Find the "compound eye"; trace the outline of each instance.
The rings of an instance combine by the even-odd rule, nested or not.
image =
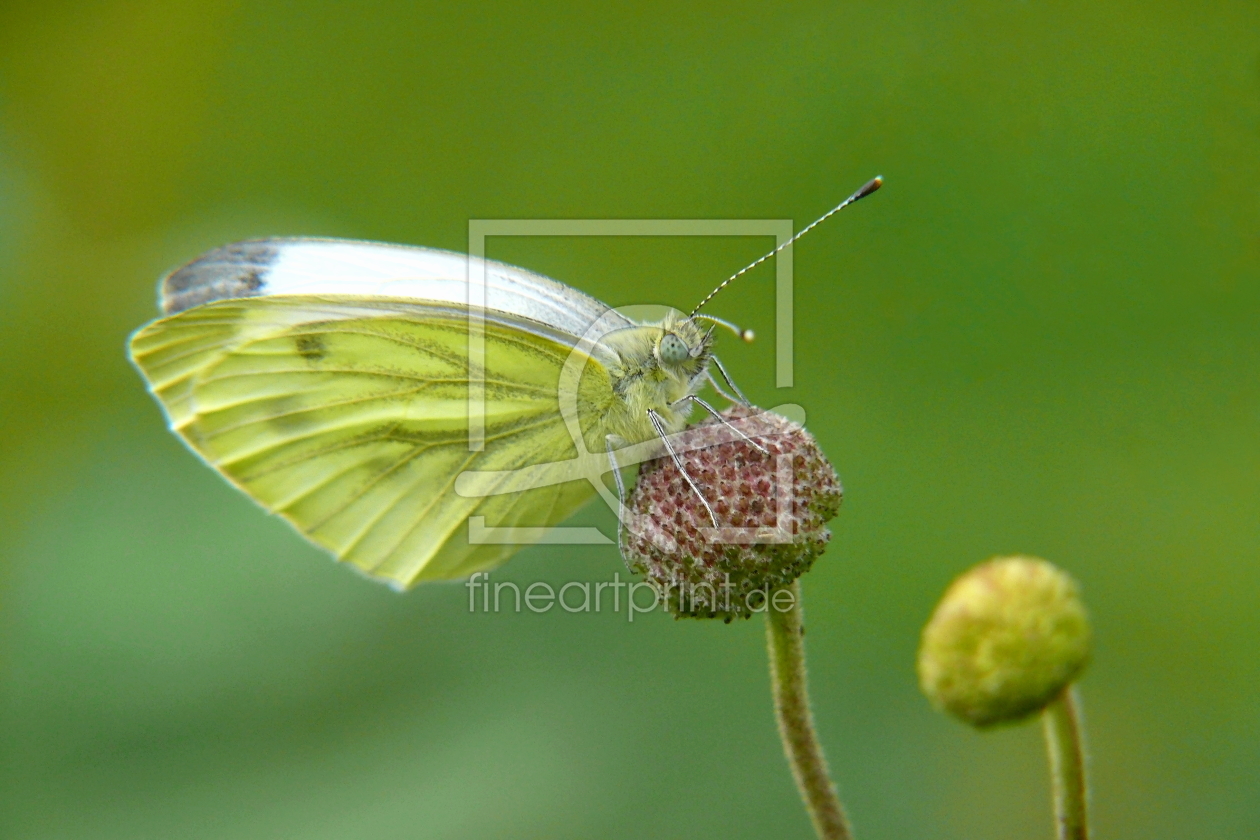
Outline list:
[[[666,333],[660,340],[658,350],[659,358],[663,363],[675,365],[690,359],[690,348],[680,337],[672,333]]]

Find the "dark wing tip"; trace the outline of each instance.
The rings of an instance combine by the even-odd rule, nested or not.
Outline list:
[[[199,305],[222,299],[254,296],[258,294],[265,284],[266,274],[278,257],[279,250],[274,240],[252,240],[229,244],[211,250],[162,278],[159,285],[159,306],[164,314],[171,315]]]

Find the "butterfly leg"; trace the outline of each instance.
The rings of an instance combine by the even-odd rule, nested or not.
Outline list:
[[[710,372],[708,375],[710,383],[714,386],[715,390],[730,402],[737,402],[745,406],[750,406],[751,404],[733,381],[719,359],[714,355],[710,355],[709,359],[718,371],[725,382],[732,390],[737,397],[733,398],[722,389]]]
[[[764,454],[768,454],[768,450],[754,440],[750,438],[725,418],[712,405],[695,395],[688,395],[670,405],[675,406],[687,401],[691,401],[700,406],[741,438]]]
[[[625,487],[616,456],[615,447],[617,442],[624,442],[618,435],[609,434],[605,436],[606,449],[613,477],[616,485],[619,503],[619,508],[617,512],[618,528],[618,546],[624,545],[623,540],[624,519],[627,514],[625,507]]]
[[[714,527],[718,527],[716,515],[701,491],[689,474],[665,432],[660,416],[654,409],[648,409],[647,415],[657,433],[682,476],[700,500],[712,520]]]

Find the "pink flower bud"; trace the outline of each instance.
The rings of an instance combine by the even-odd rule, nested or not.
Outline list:
[[[763,452],[712,416],[674,437],[674,444],[687,471],[717,516],[716,529],[708,511],[668,454],[643,465],[627,506],[631,516],[623,532],[622,552],[631,568],[642,573],[657,587],[670,611],[678,617],[736,618],[763,611],[774,592],[804,574],[823,551],[831,535],[825,524],[839,512],[843,490],[836,472],[813,438],[802,426],[776,414],[742,406],[732,406],[722,416],[767,451]]]

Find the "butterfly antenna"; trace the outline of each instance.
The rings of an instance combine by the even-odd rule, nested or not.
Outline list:
[[[694,318],[702,307],[707,303],[719,292],[737,278],[748,272],[794,243],[814,228],[844,208],[878,190],[883,184],[882,176],[877,176],[868,182],[846,199],[771,251],[735,273],[721,283],[693,309],[688,318]]]
[[[756,338],[753,330],[740,328],[730,321],[710,315],[697,315],[694,311],[688,318],[705,320],[724,327],[729,330],[742,340],[750,344]]]

